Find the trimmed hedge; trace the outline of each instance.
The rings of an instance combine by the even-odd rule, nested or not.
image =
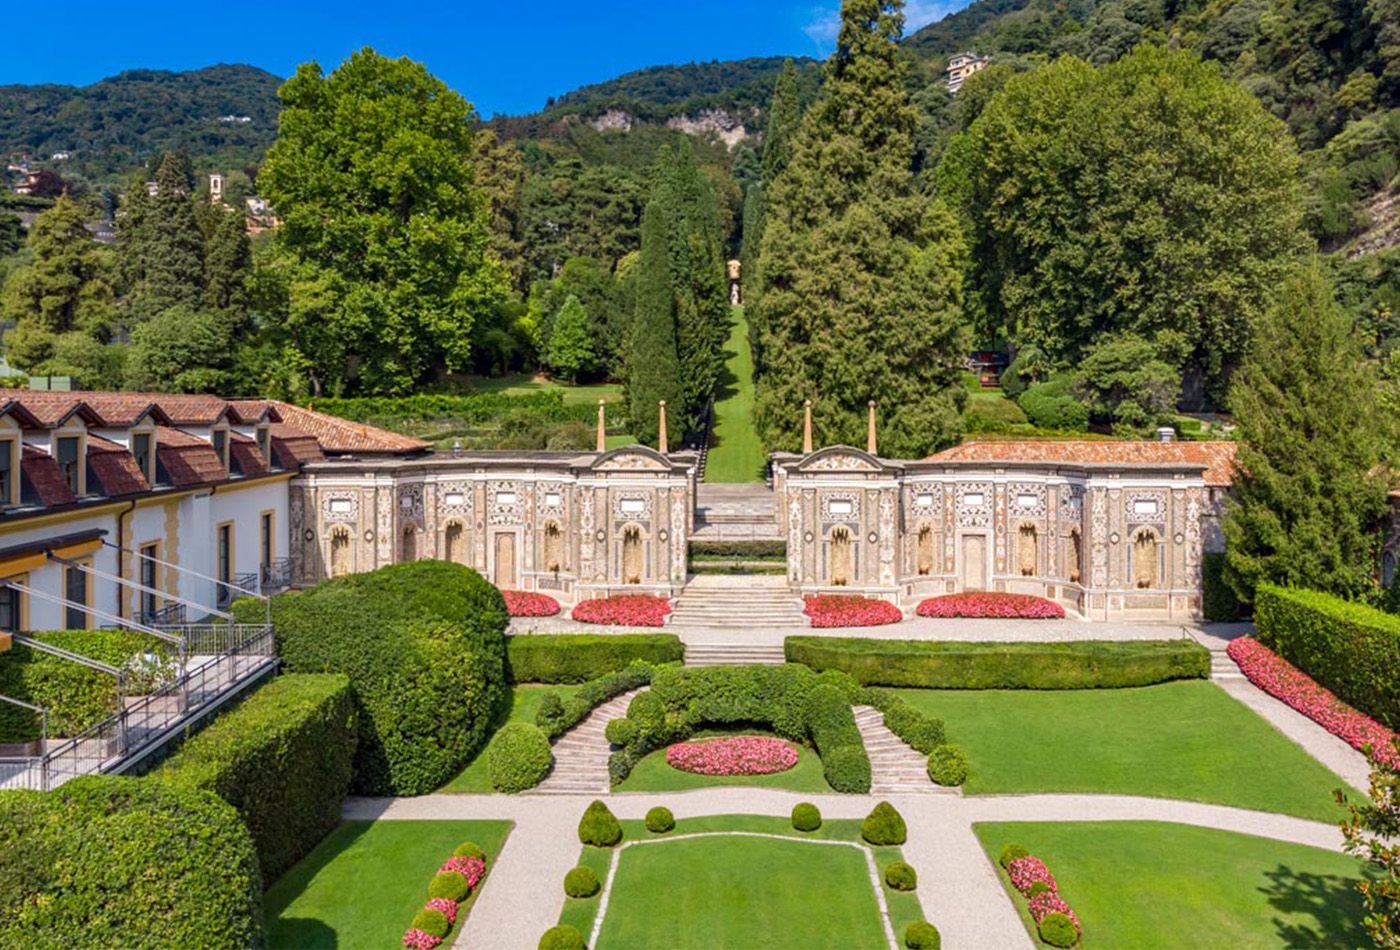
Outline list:
[[[211,725],[187,742],[151,776],[171,784],[214,792],[238,810],[257,847],[264,885],[270,885],[340,823],[342,804],[350,784],[356,739],[355,718],[348,677],[341,674],[288,674],[272,680],[235,708],[219,716]]]
[[[1324,593],[1262,585],[1257,589],[1253,606],[1258,640],[1349,704],[1394,730],[1400,730],[1400,618],[1372,607],[1345,601]]]
[[[947,740],[943,720],[928,716],[898,695],[886,689],[871,689],[869,693],[869,704],[883,713],[883,725],[916,751],[927,754]],[[821,675],[829,675],[830,671]]]
[[[498,731],[488,745],[486,753],[490,782],[496,791],[508,793],[518,792],[538,785],[549,772],[553,759],[549,740],[539,727],[526,722],[509,722]]]
[[[1143,686],[1177,679],[1209,677],[1209,651],[1193,640],[1147,641],[1080,641],[1064,643],[1022,643],[890,640],[886,639],[791,636],[784,641],[787,661],[804,664],[816,670],[842,670],[864,685],[958,689],[1069,689]]]
[[[412,795],[430,792],[454,776],[485,745],[504,695],[506,607],[498,589],[469,568],[444,561],[422,560],[328,580],[311,589],[277,594],[271,600],[278,651],[288,672],[336,672],[348,674],[355,701],[359,732],[353,790],[362,795]],[[263,622],[263,603],[241,598],[233,604],[240,621]]]
[[[463,395],[447,394],[420,394],[396,397],[375,397],[319,398],[314,401],[314,410],[349,420],[387,425],[410,419],[451,419],[465,423],[485,423],[494,421],[503,413],[514,410],[525,410],[542,421],[557,422],[577,421],[592,425],[596,417],[596,404],[566,404],[561,390],[546,391],[517,395],[495,392],[487,392]]]
[[[263,946],[262,890],[254,842],[234,809],[212,793],[143,779],[94,776],[73,779],[52,792],[8,791],[0,794],[0,947],[80,947],[97,945],[130,948],[239,948]]]
[[[586,719],[593,709],[612,698],[651,683],[655,672],[651,665],[635,660],[626,669],[600,677],[585,684],[566,701],[559,698],[558,694],[552,692],[545,695],[537,712],[535,723],[551,741],[569,729]]]
[[[639,660],[655,665],[682,662],[684,657],[684,645],[677,635],[640,633],[617,635],[582,634],[529,634],[507,637],[507,660],[511,681],[517,683],[581,683],[624,669],[631,663]]]
[[[757,539],[755,540],[723,540],[701,541],[693,540],[689,542],[689,554],[690,558],[707,559],[758,560],[770,559],[785,560],[787,551],[786,540],[775,540]]]
[[[1225,579],[1226,556],[1224,552],[1204,552],[1202,563],[1202,611],[1205,618],[1210,621],[1227,622],[1237,620],[1241,610],[1241,605],[1234,591]]]
[[[117,712],[117,681],[112,675],[15,643],[10,650],[0,654],[0,693],[47,709],[49,737],[72,736]],[[127,693],[139,694],[156,685],[162,671],[172,662],[168,643],[146,634],[109,630],[27,632],[30,638],[82,655],[119,669],[133,669],[128,665],[134,663],[145,669],[139,658],[148,653],[158,657],[157,665],[144,672],[128,672]],[[0,704],[0,743],[23,743],[41,738],[39,716],[10,704]]]

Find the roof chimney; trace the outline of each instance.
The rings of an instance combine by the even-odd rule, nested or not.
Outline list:
[[[1174,428],[1170,426],[1163,426],[1156,429],[1158,442],[1169,443],[1174,442],[1176,433]]]

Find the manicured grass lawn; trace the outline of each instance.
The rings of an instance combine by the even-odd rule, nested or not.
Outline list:
[[[268,947],[304,950],[398,947],[413,917],[427,899],[427,887],[435,871],[459,844],[473,840],[487,851],[487,881],[512,825],[507,821],[402,821],[346,822],[320,843],[317,848],[271,887],[265,897]],[[449,946],[475,898],[475,892],[462,909],[445,945]]]
[[[735,483],[762,481],[767,455],[753,423],[754,396],[753,359],[748,336],[748,324],[741,307],[734,307],[729,336],[724,347],[725,361],[715,406],[715,418],[705,476],[706,482]]]
[[[547,692],[556,691],[562,699],[568,699],[580,688],[575,685],[517,685],[512,688],[510,712],[504,721],[521,721],[533,723],[543,697]],[[453,779],[441,788],[440,792],[457,793],[492,793],[484,749]]]
[[[600,397],[610,403],[620,402],[622,398],[622,385],[617,383],[605,383],[576,385],[523,373],[499,377],[471,377],[469,381],[473,390],[479,392],[497,392],[517,396],[558,389],[563,391],[566,404],[586,403],[595,405]]]
[[[898,690],[905,698],[925,712],[945,719],[950,739],[964,748],[972,762],[965,793],[1081,792],[1134,794],[1210,802],[1328,821],[1342,817],[1330,794],[1344,782],[1220,688],[1205,681],[1183,681],[1136,689],[1046,691],[1026,690]]]
[[[1020,843],[1046,862],[1084,929],[1083,948],[1270,947],[1352,947],[1370,944],[1357,922],[1362,914],[1360,897],[1354,889],[1362,865],[1357,859],[1329,851],[1231,832],[1155,822],[1079,822],[1071,823],[990,823],[974,827],[993,864],[1005,843]],[[1004,871],[997,870],[1030,929],[1024,900],[1012,889]]]
[[[812,750],[798,745],[799,757],[797,765],[787,771],[763,775],[741,776],[711,776],[681,771],[666,763],[664,748],[651,753],[638,762],[627,779],[614,790],[621,792],[644,791],[678,791],[699,788],[733,785],[784,789],[803,792],[822,793],[833,792],[824,777],[820,757]],[[731,734],[702,732],[696,736]]]
[[[859,821],[830,821],[811,834],[795,833],[786,817],[746,816],[716,816],[679,820],[673,833],[652,836],[638,821],[622,822],[626,840],[650,839],[659,842],[618,852],[618,870],[598,943],[600,947],[884,948],[887,944],[864,853],[855,849],[807,843],[799,839],[859,841]],[[896,932],[923,915],[915,896],[889,890],[882,884]],[[597,898],[567,901],[561,919],[589,936],[599,902]],[[666,841],[679,835],[714,831],[745,831],[787,836],[793,840],[745,837],[712,837]],[[586,847],[580,860],[605,877],[614,852]],[[901,857],[898,848],[873,848],[878,868]]]

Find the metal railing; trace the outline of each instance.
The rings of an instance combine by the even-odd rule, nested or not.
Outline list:
[[[182,625],[186,623],[188,614],[185,603],[170,603],[152,611],[141,611],[140,622],[148,626],[159,628]]]
[[[23,756],[0,756],[0,789],[15,789],[43,790],[33,782],[42,777],[42,770],[34,768],[42,761],[42,755],[27,755]],[[0,701],[11,704],[37,716],[39,725],[38,749],[43,750],[48,744],[47,710],[23,701],[0,694]]]
[[[234,574],[230,582],[220,584],[217,590],[217,606],[221,609],[225,609],[237,598],[248,595],[259,596],[259,572],[247,572]]]
[[[260,572],[260,591],[265,594],[286,589],[291,586],[292,576],[292,558],[278,558],[262,566]]]

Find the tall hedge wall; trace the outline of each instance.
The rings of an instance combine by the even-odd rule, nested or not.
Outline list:
[[[1202,561],[1202,606],[1203,614],[1207,620],[1225,622],[1237,620],[1240,614],[1241,605],[1234,591],[1225,578],[1226,555],[1222,552],[1205,552]]]
[[[1262,585],[1256,591],[1254,610],[1257,639],[1348,703],[1393,729],[1400,729],[1400,618],[1367,606],[1345,601],[1324,593]]]
[[[141,779],[96,776],[74,779],[51,792],[7,791],[0,794],[0,947],[44,947],[199,948],[203,950],[232,950],[263,945],[262,891],[254,843],[235,810],[212,793]]]
[[[224,714],[190,740],[152,776],[160,781],[214,792],[238,810],[257,847],[264,886],[270,885],[340,823],[342,804],[350,784],[356,739],[354,706],[348,677],[342,674],[287,674],[272,680],[235,708]]]
[[[424,560],[328,580],[309,590],[284,592],[271,598],[278,651],[288,672],[336,672],[348,675],[355,702],[359,731],[352,790],[364,795],[415,795],[430,792],[454,776],[485,744],[504,692],[506,607],[499,591],[472,569],[448,562]],[[240,599],[234,611],[251,622],[261,617],[261,603]]]
[[[655,665],[683,661],[685,647],[679,637],[673,634],[524,634],[506,638],[510,681],[518,683],[582,683],[625,668],[633,661],[640,660]]]
[[[1208,677],[1210,652],[1192,640],[1150,641],[1079,641],[1063,643],[1021,643],[889,640],[882,639],[792,636],[785,640],[786,659],[820,671],[837,670],[849,674],[861,685],[874,686],[967,689],[1013,688],[1046,689],[1109,688],[1149,685],[1175,679]]]

